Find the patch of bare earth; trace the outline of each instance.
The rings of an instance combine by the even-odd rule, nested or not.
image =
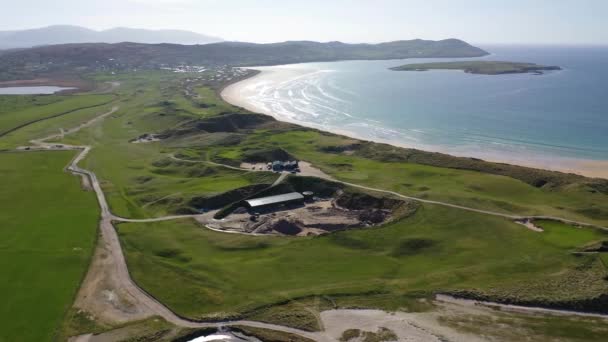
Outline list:
[[[541,232],[545,231],[540,227],[535,225],[534,221],[530,219],[522,219],[520,220],[515,220],[515,223],[522,225],[531,230],[537,232]]]
[[[334,180],[331,176],[325,173],[321,170],[313,166],[308,162],[302,161],[298,162],[300,172],[296,174],[303,176],[316,177],[328,180]],[[249,170],[254,171],[269,171],[266,163],[241,163],[240,168]]]
[[[142,143],[146,143],[157,142],[161,140],[157,135],[153,134],[144,134],[136,138],[129,141],[132,143],[137,144]]]
[[[390,331],[390,335],[396,337],[393,341],[418,341],[422,342],[463,341],[483,341],[475,336],[460,333],[450,328],[443,327],[438,323],[434,313],[413,313],[399,312],[391,313],[379,310],[329,310],[321,313],[321,318],[326,329],[322,334],[328,339],[336,341],[344,340],[352,342],[361,341],[368,335],[377,335],[385,331]],[[359,329],[359,336],[354,332]]]
[[[254,218],[243,207],[223,220],[219,221],[212,221],[207,223],[208,228],[256,234],[272,234],[296,236],[305,236],[318,235],[333,231],[359,227],[371,226],[385,221],[390,218],[390,213],[377,210],[373,211],[367,210],[350,210],[338,207],[333,199],[321,199],[300,205],[289,205],[262,213]]]
[[[114,270],[117,268],[117,263],[108,244],[104,242],[104,238],[100,238],[87,274],[78,293],[74,306],[75,309],[84,311],[98,322],[109,324],[123,323],[136,320],[140,320],[155,314],[149,310],[147,306],[138,304],[138,300],[121,287],[123,281],[117,278],[119,273]]]

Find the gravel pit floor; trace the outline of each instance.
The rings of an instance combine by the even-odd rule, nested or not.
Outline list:
[[[359,227],[371,226],[371,224],[360,221],[361,210],[349,210],[337,207],[332,199],[323,199],[301,205],[290,205],[272,211],[261,213],[255,221],[251,221],[251,215],[243,210],[239,210],[221,221],[207,223],[208,228],[221,230],[257,234],[267,234],[301,236],[318,235],[333,231]],[[387,220],[391,217],[387,214]]]

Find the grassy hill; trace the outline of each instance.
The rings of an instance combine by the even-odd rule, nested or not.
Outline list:
[[[377,44],[347,44],[339,42],[322,43],[306,41],[293,41],[270,44],[227,42],[203,45],[147,44],[128,43],[110,44],[73,44],[48,46],[9,52],[0,56],[0,80],[30,77],[37,74],[77,69],[93,71],[109,70],[154,69],[164,66],[191,65],[218,66],[222,65],[241,66],[272,65],[307,62],[364,59],[393,59],[435,57],[473,57],[486,55],[488,52],[456,39],[449,39],[440,41],[420,40],[399,41]]]
[[[390,69],[397,71],[416,71],[439,70],[461,70],[467,73],[476,74],[494,75],[520,73],[542,73],[543,71],[556,70],[561,70],[561,68],[557,66],[547,66],[530,63],[507,62],[501,61],[461,61],[457,62],[446,62],[424,63],[408,64],[392,68]]]
[[[112,43],[127,42],[150,43],[198,44],[203,44],[223,41],[220,38],[204,35],[189,31],[177,30],[155,30],[139,29],[120,27],[99,31],[89,29],[84,27],[69,25],[52,25],[54,26],[14,31],[0,31],[0,49],[25,48],[36,46],[59,44],[97,42]]]

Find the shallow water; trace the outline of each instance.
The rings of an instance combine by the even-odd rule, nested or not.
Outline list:
[[[53,94],[60,91],[67,90],[76,89],[71,87],[46,86],[28,86],[24,87],[10,87],[0,88],[0,95],[27,95],[48,94]]]
[[[235,87],[240,104],[259,111],[270,113],[282,119],[328,130],[350,134],[357,137],[431,150],[498,160],[530,159],[552,161],[555,157],[586,160],[608,160],[608,48],[594,47],[514,47],[497,46],[485,48],[494,54],[481,59],[527,62],[561,66],[564,70],[538,75],[527,74],[505,75],[472,75],[457,71],[394,72],[387,68],[403,64],[436,61],[440,59],[420,59],[381,61],[352,61],[325,63],[314,63],[260,68],[266,72]]]

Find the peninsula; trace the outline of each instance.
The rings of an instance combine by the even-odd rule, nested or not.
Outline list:
[[[399,71],[417,71],[440,70],[461,70],[467,73],[475,74],[494,75],[508,74],[525,73],[542,74],[546,71],[561,70],[560,66],[547,66],[531,63],[510,62],[500,61],[459,61],[457,62],[446,62],[424,63],[408,64],[392,68],[390,70]]]

